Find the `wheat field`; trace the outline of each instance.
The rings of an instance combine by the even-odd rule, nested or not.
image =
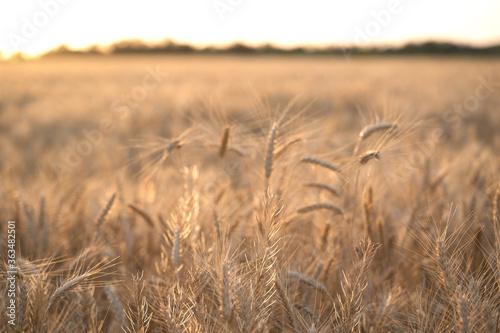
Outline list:
[[[0,203],[1,279],[8,281],[8,221],[15,221],[16,249],[15,321],[7,315],[9,283],[0,283],[1,332],[500,332],[500,155],[500,64],[496,59],[455,57],[356,57],[348,61],[342,57],[302,56],[192,56],[115,56],[55,57],[27,61],[13,60],[0,62]]]

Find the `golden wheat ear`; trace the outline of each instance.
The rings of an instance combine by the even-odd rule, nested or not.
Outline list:
[[[398,124],[397,122],[389,122],[387,123],[379,123],[372,125],[367,126],[362,129],[359,134],[359,140],[362,140],[361,141],[366,139],[373,134],[377,132],[397,128]]]
[[[305,214],[316,210],[329,210],[335,213],[342,215],[346,214],[345,213],[343,208],[333,203],[329,202],[322,202],[318,203],[302,207],[297,210],[297,213],[301,214]]]
[[[371,151],[366,151],[361,157],[359,160],[360,164],[363,165],[367,164],[370,160],[375,159],[381,160],[380,159],[380,153],[379,151],[375,151],[369,150]]]
[[[339,197],[341,196],[341,191],[339,188],[332,186],[328,184],[316,182],[307,182],[309,183],[304,183],[303,186],[311,188],[315,188],[319,190],[325,190],[334,196]]]
[[[372,134],[383,131],[391,131],[395,129],[399,126],[397,122],[386,122],[382,123],[378,123],[366,126],[360,131],[358,135],[358,139],[352,156],[356,156],[357,153],[361,142],[369,138]]]
[[[229,140],[230,134],[230,128],[228,125],[224,130],[223,135],[222,135],[220,144],[219,153],[218,153],[220,158],[222,159],[228,149]]]
[[[273,169],[274,151],[275,147],[275,143],[277,136],[279,128],[279,126],[278,122],[274,122],[272,126],[269,133],[268,138],[266,151],[265,164],[265,170],[266,188],[268,188],[270,179]]]
[[[116,193],[114,193],[109,200],[106,206],[101,213],[97,219],[95,223],[95,229],[94,244],[98,240],[101,235],[101,227],[110,212],[116,197]]]
[[[313,156],[306,156],[301,159],[301,162],[306,163],[317,165],[331,170],[337,172],[341,172],[341,168],[340,167],[329,162]]]

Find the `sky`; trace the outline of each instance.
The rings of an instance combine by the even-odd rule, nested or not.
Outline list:
[[[34,56],[64,44],[74,49],[84,48],[94,44],[107,45],[120,40],[135,39],[156,42],[166,39],[203,46],[210,45],[226,45],[237,41],[252,44],[272,43],[284,47],[303,45],[349,45],[357,47],[377,45],[399,45],[408,41],[419,42],[429,40],[448,41],[478,45],[488,45],[500,43],[500,0],[353,0],[349,1],[327,0],[178,0],[146,0],[140,1],[110,0],[101,1],[93,0],[1,0],[0,5],[0,51],[3,58],[19,51]]]

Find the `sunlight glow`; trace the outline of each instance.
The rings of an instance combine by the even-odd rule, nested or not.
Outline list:
[[[500,2],[494,0],[462,1],[443,0],[438,2],[429,0],[388,0],[337,2],[329,0],[297,1],[276,0],[272,1],[256,0],[211,0],[173,1],[169,0],[119,1],[30,0],[26,1],[4,1],[0,3],[0,50],[5,57],[19,51],[32,55],[36,55],[63,44],[73,48],[84,48],[95,44],[104,45],[127,39],[141,39],[147,41],[159,41],[167,39],[199,45],[223,45],[238,41],[254,44],[269,42],[282,46],[309,45],[354,44],[358,46],[377,44],[398,44],[410,41],[439,40],[482,45],[500,42]]]

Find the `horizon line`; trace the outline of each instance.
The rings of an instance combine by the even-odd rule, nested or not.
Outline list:
[[[53,55],[77,55],[135,53],[197,53],[201,54],[208,53],[250,53],[266,49],[282,54],[295,53],[300,49],[305,54],[336,53],[340,51],[361,53],[370,52],[380,54],[386,54],[392,52],[399,53],[409,47],[417,47],[415,52],[421,54],[437,54],[436,50],[423,50],[424,46],[447,46],[454,48],[456,52],[441,52],[450,54],[464,52],[471,52],[477,54],[486,50],[495,50],[494,54],[500,54],[500,41],[489,43],[479,46],[469,42],[452,41],[451,39],[422,39],[391,43],[386,42],[360,43],[327,43],[315,44],[299,43],[292,45],[286,45],[268,41],[255,43],[235,40],[227,43],[207,43],[202,45],[195,43],[178,41],[170,38],[166,38],[158,41],[149,41],[137,38],[119,40],[105,45],[96,43],[85,47],[77,48],[71,47],[64,43],[46,51],[34,55],[21,51],[15,52],[6,57],[4,52],[0,49],[0,60],[6,60],[18,58],[27,59],[35,59]],[[243,48],[239,52],[236,48]]]

